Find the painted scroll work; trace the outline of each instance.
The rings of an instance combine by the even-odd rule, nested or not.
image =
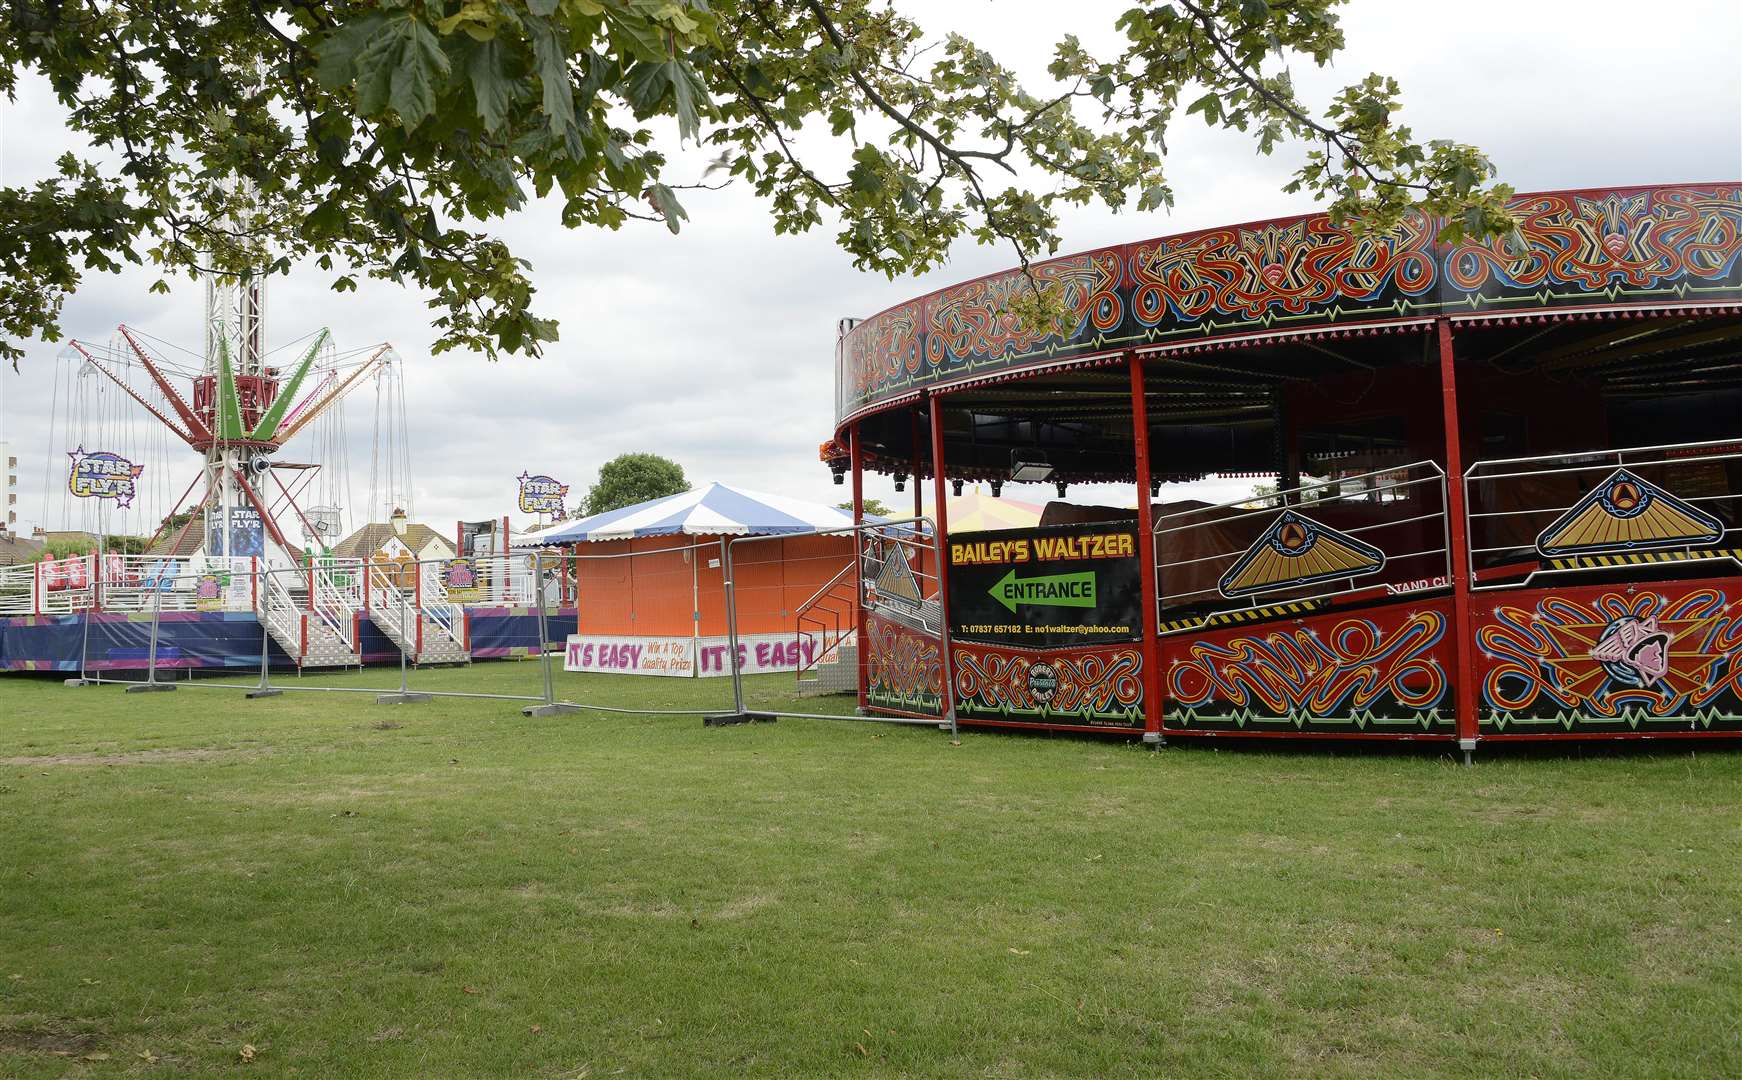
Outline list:
[[[1479,719],[1485,735],[1677,731],[1742,731],[1742,602],[1735,578],[1639,586],[1599,586],[1512,593],[1477,616]]]
[[[1266,331],[1390,322],[1438,315],[1489,311],[1523,315],[1558,307],[1625,307],[1742,301],[1742,187],[1718,184],[1527,194],[1514,198],[1523,247],[1506,238],[1452,245],[1435,241],[1437,223],[1414,216],[1391,236],[1362,238],[1318,215],[1218,228],[1101,249],[1035,264],[1035,275],[1060,283],[1072,318],[1061,334],[1031,332],[1012,321],[1006,300],[1020,280],[1012,273],[977,279],[911,300],[858,324],[843,338],[837,375],[837,420],[925,386],[1127,349]]]
[[[1450,600],[1440,600],[1417,607],[1392,606],[1356,616],[1341,614],[1294,620],[1261,628],[1165,639],[1163,647],[1164,727],[1179,732],[1288,732],[1413,736],[1450,736],[1456,732],[1450,680],[1454,644],[1446,640],[1450,617]]]

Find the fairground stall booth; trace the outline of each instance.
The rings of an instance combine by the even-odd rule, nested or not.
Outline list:
[[[834,507],[713,483],[687,492],[580,519],[540,532],[535,538],[540,545],[566,547],[569,554],[549,561],[558,564],[578,607],[578,624],[565,652],[565,669],[689,677],[730,675],[728,605],[724,585],[725,542],[733,537],[768,537],[765,542],[739,543],[733,552],[735,613],[740,667],[744,672],[796,672],[803,677],[850,645],[854,630],[854,538],[849,530],[833,535],[795,535],[830,529],[851,529],[852,515]]]
[[[1007,314],[1016,274],[967,281],[841,326],[834,468],[861,498],[864,471],[928,475],[941,505],[948,480],[1136,484],[1136,510],[1076,509],[1072,525],[958,536],[940,519],[949,555],[936,593],[948,641],[871,592],[864,606],[859,691],[866,709],[930,717],[952,705],[964,723],[1170,735],[1444,740],[1468,751],[1480,740],[1733,736],[1742,731],[1742,537],[1737,536],[1742,452],[1742,187],[1728,183],[1524,194],[1514,200],[1519,236],[1457,245],[1437,241],[1439,222],[1417,216],[1385,238],[1358,238],[1319,215],[1231,226],[1086,252],[1036,265],[1036,278],[1062,286],[1076,321],[1068,336],[1027,332]],[[1221,505],[1160,498],[1163,483],[1231,473],[1277,476],[1277,492]],[[861,572],[868,583],[885,572],[873,557]]]

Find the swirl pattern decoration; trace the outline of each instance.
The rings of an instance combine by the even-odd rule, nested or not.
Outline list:
[[[1560,308],[1653,310],[1669,306],[1742,305],[1742,184],[1724,183],[1516,195],[1511,207],[1520,219],[1519,236],[1454,244],[1437,240],[1441,220],[1411,215],[1390,235],[1363,238],[1320,214],[1214,229],[1095,250],[1035,264],[1036,277],[1062,284],[1070,317],[1059,331],[1024,328],[1010,313],[1008,300],[1024,282],[1014,271],[976,279],[911,300],[853,326],[842,339],[837,356],[837,423],[925,388],[1076,361],[1089,362],[1129,350],[1265,333],[1404,322],[1446,314],[1528,315]]]

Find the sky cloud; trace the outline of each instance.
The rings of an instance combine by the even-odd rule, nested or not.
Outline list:
[[[355,294],[333,294],[317,271],[270,282],[269,340],[277,345],[327,324],[343,349],[390,340],[407,362],[406,388],[418,516],[437,527],[511,511],[517,474],[548,473],[584,492],[602,462],[620,452],[651,449],[680,461],[693,481],[721,480],[793,496],[835,501],[842,497],[815,455],[832,426],[833,331],[839,316],[865,316],[915,294],[1010,265],[1010,251],[962,243],[941,271],[894,282],[855,271],[826,228],[804,237],[776,237],[759,200],[741,187],[686,196],[691,223],[679,237],[651,224],[614,233],[561,230],[550,206],[534,206],[498,230],[532,266],[541,313],[561,319],[563,339],[538,361],[430,353],[429,313],[417,293],[365,280]],[[1453,138],[1482,146],[1520,190],[1660,182],[1734,180],[1742,176],[1742,15],[1734,3],[1663,0],[1654,4],[1470,2],[1436,6],[1357,0],[1345,10],[1348,47],[1333,70],[1295,72],[1307,100],[1317,102],[1372,70],[1396,75],[1404,86],[1407,121],[1420,136]],[[1178,202],[1172,213],[1114,215],[1092,208],[1066,217],[1066,248],[1078,249],[1312,209],[1302,198],[1281,193],[1299,150],[1261,159],[1245,137],[1208,131],[1181,121],[1167,162]],[[1039,83],[1054,40],[1066,31],[1105,44],[1124,2],[1075,4],[1071,26],[1060,25],[1057,4],[962,0],[908,6],[934,34],[960,30]],[[57,346],[37,344],[19,374],[0,372],[5,433],[20,461],[19,524],[58,524],[66,447],[48,437]],[[170,298],[148,295],[149,274],[91,277],[67,305],[62,324],[71,335],[103,342],[121,322],[198,349],[202,291],[183,282]],[[47,171],[58,153],[79,148],[41,84],[27,79],[0,121],[0,183],[23,184]],[[367,494],[372,395],[363,394],[350,412],[352,492]],[[867,493],[906,506],[881,477]],[[1073,491],[1095,501],[1123,499],[1125,491]],[[173,487],[179,491],[196,463],[187,451]]]

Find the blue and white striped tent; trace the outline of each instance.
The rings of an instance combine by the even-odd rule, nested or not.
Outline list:
[[[681,534],[690,535],[763,535],[800,533],[820,529],[852,527],[852,513],[831,506],[739,488],[716,482],[690,491],[559,524],[520,538],[517,546],[576,543]]]

